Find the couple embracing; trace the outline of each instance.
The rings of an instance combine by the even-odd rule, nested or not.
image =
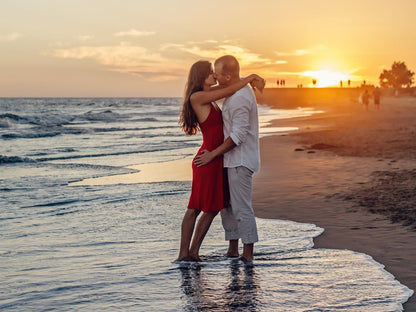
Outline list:
[[[181,127],[187,135],[193,135],[201,130],[203,138],[203,143],[192,163],[193,174],[191,194],[187,210],[182,221],[180,250],[178,260],[185,261],[200,261],[199,250],[203,240],[215,216],[220,212],[225,233],[225,239],[229,241],[228,257],[239,257],[239,238],[243,244],[242,260],[250,263],[253,259],[253,246],[258,240],[257,228],[252,205],[252,175],[259,170],[260,161],[259,152],[258,114],[256,101],[253,89],[263,90],[265,82],[262,78],[254,74],[240,79],[238,62],[235,57],[227,55],[215,60],[215,73],[209,61],[197,61],[190,69],[180,117]],[[222,111],[214,101],[225,98]],[[196,223],[197,218],[202,210],[202,214]]]

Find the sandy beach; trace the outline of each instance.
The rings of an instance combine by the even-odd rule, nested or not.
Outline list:
[[[261,138],[261,172],[255,175],[253,201],[256,215],[261,218],[272,218],[313,223],[325,229],[325,233],[315,240],[315,248],[347,249],[368,254],[380,263],[402,283],[416,291],[416,122],[416,98],[408,96],[398,97],[383,97],[379,111],[371,101],[368,111],[357,101],[359,89],[344,90],[308,91],[292,89],[283,91],[266,89],[262,102],[279,108],[311,105],[326,112],[308,117],[276,121],[270,126],[296,126],[300,129],[287,135]],[[405,311],[416,311],[416,300],[414,295],[404,306]]]

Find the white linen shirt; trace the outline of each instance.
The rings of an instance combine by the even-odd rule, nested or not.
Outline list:
[[[260,168],[259,141],[258,111],[255,96],[251,87],[247,85],[226,99],[223,105],[224,139],[231,138],[236,145],[232,150],[224,154],[224,167],[228,168],[232,168],[240,166],[244,166],[254,172],[258,172]]]

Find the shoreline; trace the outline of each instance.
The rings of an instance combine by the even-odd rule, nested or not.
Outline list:
[[[123,166],[123,168],[133,170],[134,172],[120,174],[99,176],[97,177],[87,178],[69,183],[70,186],[114,185],[117,184],[134,184],[173,181],[192,181],[192,171],[191,162],[198,148],[194,148],[190,156],[173,160],[169,160],[139,164],[132,164]],[[305,118],[321,113],[313,109],[292,108],[290,109],[282,109],[287,111],[285,115],[279,115],[279,112],[269,111],[264,115],[260,115],[260,137],[276,135],[284,135],[289,132],[299,128],[297,127],[274,127],[273,124],[276,120],[290,120],[296,118]],[[268,106],[266,108],[272,110],[272,107]]]
[[[256,216],[261,218],[280,219],[314,224],[325,229],[323,234],[314,239],[315,248],[346,249],[367,254],[380,263],[401,283],[416,291],[416,232],[412,229],[416,224],[412,223],[413,212],[395,211],[386,206],[391,200],[392,188],[399,189],[402,193],[407,190],[400,188],[414,178],[411,174],[401,185],[390,184],[405,173],[414,172],[416,167],[415,147],[406,140],[414,136],[416,127],[411,124],[416,114],[416,102],[411,98],[388,98],[383,100],[380,112],[371,107],[369,112],[347,99],[335,99],[337,105],[331,106],[324,105],[325,113],[305,117],[274,121],[271,126],[296,126],[300,129],[285,136],[270,136],[261,138],[261,171],[254,175],[253,204]],[[403,306],[405,311],[416,311],[416,300],[414,294]],[[407,200],[404,196],[393,201],[393,205],[400,207]],[[410,225],[403,227],[400,217],[404,215]],[[385,196],[387,201],[374,201]],[[415,199],[410,197],[409,202],[411,207]],[[399,216],[398,220],[392,219],[395,214]],[[377,192],[375,198],[368,196]]]

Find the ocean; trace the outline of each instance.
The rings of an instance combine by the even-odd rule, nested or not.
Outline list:
[[[346,250],[313,249],[313,239],[325,230],[314,225],[278,220],[257,219],[260,239],[255,248],[255,260],[252,266],[223,256],[227,248],[219,216],[215,220],[201,248],[202,263],[177,262],[181,222],[190,194],[191,181],[185,178],[175,179],[160,173],[157,179],[132,182],[125,177],[140,175],[136,166],[147,165],[154,174],[151,166],[186,160],[194,155],[201,143],[201,135],[186,137],[177,125],[181,98],[0,98],[0,284],[0,310],[5,311],[306,311],[402,311],[402,305],[413,292],[399,282],[368,255]],[[292,129],[264,129],[271,119],[292,117],[314,113],[310,109],[277,110],[262,106],[259,110],[262,123],[262,135],[280,134]],[[107,183],[98,182],[105,178]]]

